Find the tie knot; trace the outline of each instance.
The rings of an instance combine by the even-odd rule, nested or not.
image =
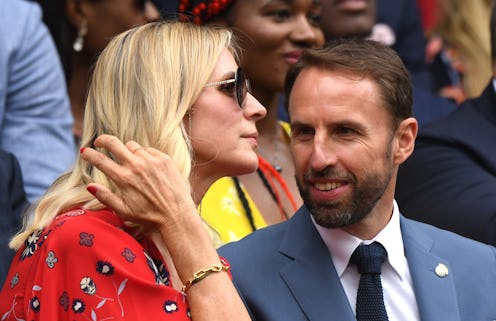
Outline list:
[[[352,255],[350,259],[351,262],[356,265],[360,274],[380,274],[382,265],[387,257],[387,253],[385,249],[379,242],[374,242],[368,245],[361,245],[356,248]]]

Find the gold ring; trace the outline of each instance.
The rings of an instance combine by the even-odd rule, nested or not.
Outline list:
[[[144,147],[139,147],[135,149],[131,152],[134,154],[139,150],[144,150]]]

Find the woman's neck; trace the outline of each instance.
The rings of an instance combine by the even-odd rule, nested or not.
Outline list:
[[[68,86],[68,90],[74,122],[73,129],[74,136],[81,137],[82,133],[84,113],[86,100],[86,96],[89,80],[89,73],[90,67],[88,63],[83,60],[83,57],[73,56],[71,70],[71,74]]]
[[[210,186],[220,177],[216,176],[214,177],[201,172],[198,167],[192,169],[190,176],[190,184],[192,192],[192,197],[195,204],[197,208]]]

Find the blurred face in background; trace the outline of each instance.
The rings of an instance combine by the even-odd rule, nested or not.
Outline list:
[[[322,6],[322,21],[321,26],[327,40],[328,39],[356,36],[357,37],[366,37],[370,35],[377,18],[376,7],[376,0],[321,0]]]
[[[242,65],[256,94],[258,88],[274,91],[283,91],[284,79],[289,67],[299,59],[303,50],[307,48],[323,46],[324,37],[320,27],[321,8],[318,0],[239,0],[234,2],[229,16],[230,26],[241,34],[241,44],[243,48]]]
[[[84,40],[84,51],[92,56],[98,53],[107,45],[111,38],[124,31],[136,26],[144,24],[148,22],[158,20],[160,15],[157,9],[150,0],[68,0],[66,8],[71,21],[77,30],[82,23],[87,23],[87,34]]]

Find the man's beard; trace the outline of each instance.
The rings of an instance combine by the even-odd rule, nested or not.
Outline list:
[[[297,177],[296,179],[299,190],[305,205],[312,215],[318,225],[328,228],[341,228],[359,222],[369,214],[383,195],[391,179],[393,170],[390,166],[385,169],[384,176],[377,172],[366,175],[359,183],[356,177],[350,173],[346,174],[346,180],[352,189],[351,198],[342,199],[333,201],[315,201],[311,198],[310,193],[309,186],[304,184]],[[337,178],[344,177],[335,168],[327,168],[319,173],[307,174],[305,176]]]

